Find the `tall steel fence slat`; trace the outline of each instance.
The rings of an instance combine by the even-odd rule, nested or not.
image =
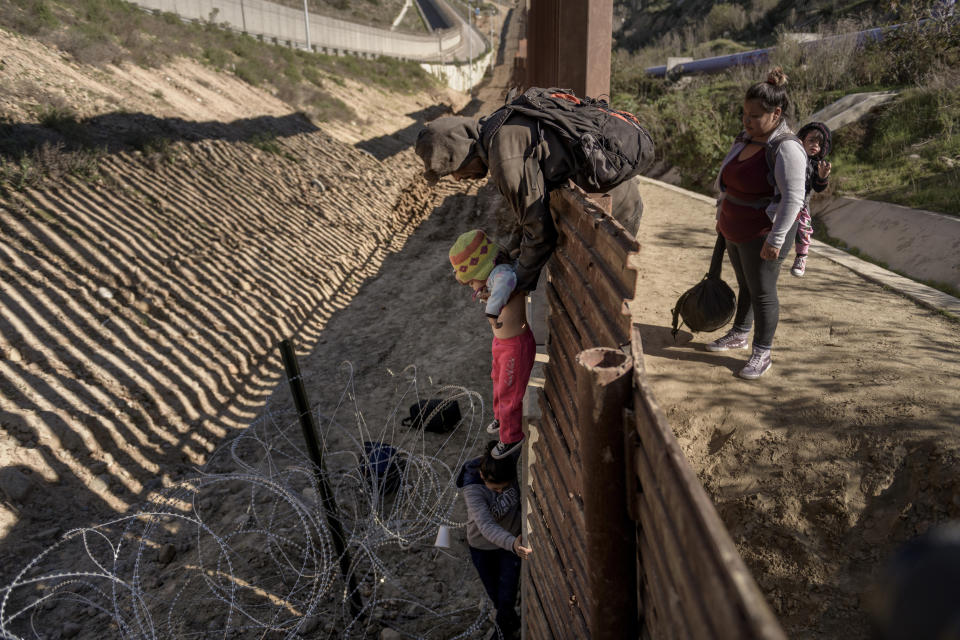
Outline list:
[[[558,247],[548,266],[544,286],[548,308],[548,358],[542,388],[538,393],[539,413],[527,451],[525,513],[536,555],[526,563],[522,588],[527,639],[613,637],[623,630],[611,629],[591,611],[590,602],[603,609],[597,589],[604,586],[593,565],[589,545],[597,542],[584,513],[599,513],[593,498],[584,496],[584,482],[593,481],[591,492],[596,493],[597,451],[592,451],[594,469],[584,465],[582,445],[584,439],[613,433],[625,438],[626,504],[607,513],[630,513],[623,526],[632,546],[622,560],[635,570],[636,637],[658,640],[668,638],[785,640],[785,635],[741,559],[720,518],[681,451],[644,375],[640,328],[629,320],[627,300],[633,296],[637,276],[628,258],[639,249],[636,240],[576,187],[558,190],[550,200],[559,233]],[[593,427],[594,433],[585,433],[583,371],[576,361],[595,346],[633,357],[632,390],[624,408],[625,419]]]

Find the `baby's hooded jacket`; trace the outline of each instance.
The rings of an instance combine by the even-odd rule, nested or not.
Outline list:
[[[811,190],[820,193],[827,187],[828,179],[819,177],[818,166],[820,161],[826,159],[832,150],[831,131],[825,124],[818,122],[812,122],[801,127],[796,136],[802,141],[809,132],[814,131],[820,132],[823,138],[823,142],[818,153],[813,156],[808,156],[805,184],[805,198],[809,197]]]

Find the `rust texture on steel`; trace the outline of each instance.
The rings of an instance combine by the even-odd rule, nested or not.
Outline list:
[[[527,85],[534,86],[570,88],[580,95],[596,97],[609,95],[613,21],[613,0],[530,0],[527,24],[528,45],[527,52]]]
[[[560,238],[542,283],[547,299],[549,332],[543,388],[537,393],[540,413],[537,437],[529,444],[532,461],[526,473],[525,516],[532,527],[536,555],[524,564],[523,598],[528,639],[628,637],[655,640],[666,638],[785,640],[785,635],[746,568],[714,508],[681,451],[644,378],[640,329],[630,322],[626,303],[636,288],[636,275],[629,258],[640,249],[635,239],[578,187],[572,186],[551,193],[551,208]],[[632,372],[615,392],[578,360],[597,352],[632,361]]]
[[[630,400],[632,376],[621,371],[620,384],[610,389],[595,380],[596,365],[586,377],[614,395],[604,401],[585,400],[579,355],[597,346],[623,358],[622,346],[629,342],[629,319],[624,315],[626,299],[631,298],[637,274],[627,266],[628,257],[638,249],[637,241],[605,213],[598,202],[574,187],[554,191],[550,200],[560,236],[558,248],[550,262],[543,282],[549,311],[548,365],[544,371],[544,385],[538,396],[540,411],[538,437],[529,448],[536,462],[528,470],[526,515],[536,536],[537,554],[525,567],[524,601],[537,609],[526,625],[528,639],[622,637],[623,631],[637,624],[636,563],[623,561],[623,556],[636,557],[633,525],[627,516],[625,495],[614,495],[624,487],[622,404]],[[603,447],[604,440],[595,438],[597,427],[584,427],[583,414],[585,405],[605,407],[599,421],[616,425],[607,434],[610,446]],[[601,461],[612,450],[620,458],[606,463],[606,473],[595,473],[600,463],[583,460],[585,452]],[[587,527],[587,522],[616,523],[621,534],[618,543],[605,527]],[[593,505],[588,504],[587,494],[593,495]],[[611,506],[618,517],[609,518]]]
[[[713,505],[683,453],[644,376],[642,344],[639,325],[633,325],[631,345],[634,362],[632,446],[628,453],[633,459],[629,473],[633,473],[640,489],[632,497],[632,512],[640,517],[637,532],[640,550],[644,598],[642,614],[652,637],[785,640],[786,636],[745,565]]]
[[[613,640],[636,637],[637,633],[637,596],[636,569],[623,559],[635,557],[635,529],[631,523],[627,507],[627,495],[624,480],[625,459],[623,411],[632,398],[632,357],[617,349],[605,348],[584,349],[577,357],[577,402],[580,432],[591,436],[582,439],[581,450],[583,463],[588,472],[583,474],[584,519],[587,523],[585,539],[589,593],[587,601],[590,635],[595,640]]]

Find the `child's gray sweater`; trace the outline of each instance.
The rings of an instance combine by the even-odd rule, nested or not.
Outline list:
[[[513,552],[513,543],[521,531],[521,523],[519,503],[519,489],[515,482],[500,494],[487,488],[479,472],[480,457],[466,462],[457,479],[456,485],[461,488],[468,511],[467,540],[471,547],[482,550],[493,550],[498,548]]]

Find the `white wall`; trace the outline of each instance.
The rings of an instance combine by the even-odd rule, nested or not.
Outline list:
[[[492,61],[494,53],[492,51],[481,57],[477,58],[472,64],[463,63],[457,64],[441,64],[421,63],[421,67],[433,75],[444,80],[449,87],[466,93],[473,87],[480,83]]]
[[[311,14],[310,19],[310,43],[315,51],[329,53],[348,53],[375,56],[379,55],[416,60],[437,60],[450,59],[452,51],[460,45],[463,37],[461,26],[431,34],[405,34]],[[227,23],[231,29],[278,40],[280,44],[290,43],[301,48],[306,48],[306,34],[303,11],[263,0],[135,0],[135,4],[148,9],[174,13],[185,19],[198,20],[211,20],[218,24]]]

